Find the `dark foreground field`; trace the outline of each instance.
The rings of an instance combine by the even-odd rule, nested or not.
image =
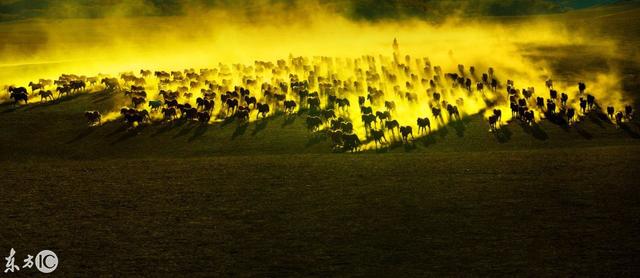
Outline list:
[[[3,163],[0,178],[3,182],[0,217],[2,246],[20,251],[50,248],[62,259],[57,273],[65,276],[86,275],[203,275],[261,276],[392,275],[483,275],[572,276],[576,275],[635,276],[640,272],[639,177],[640,145],[569,149],[497,152],[336,155],[332,154],[231,156],[183,159],[62,161]]]

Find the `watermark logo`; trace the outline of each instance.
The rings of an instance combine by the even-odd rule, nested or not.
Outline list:
[[[36,267],[40,272],[45,273],[50,273],[54,271],[57,267],[58,265],[58,260],[57,255],[52,251],[48,250],[44,250],[40,252],[39,252],[37,256],[36,257],[36,261],[35,263]]]
[[[58,257],[53,251],[49,250],[43,250],[36,255],[35,257],[29,254],[28,253],[26,259],[23,260],[24,264],[22,266],[16,265],[16,257],[15,259],[16,252],[12,247],[8,257],[4,258],[6,262],[5,267],[4,273],[11,273],[26,269],[30,269],[35,266],[41,273],[50,273],[56,270],[58,266]]]

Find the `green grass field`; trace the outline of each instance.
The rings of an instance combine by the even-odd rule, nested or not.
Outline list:
[[[61,264],[54,274],[61,276],[484,276],[588,276],[637,277],[640,272],[640,123],[636,120],[618,128],[600,115],[592,114],[570,128],[544,121],[532,128],[513,121],[496,134],[488,132],[488,123],[479,115],[470,115],[408,145],[396,144],[387,149],[357,153],[331,153],[329,140],[305,130],[304,115],[288,120],[280,115],[246,125],[235,123],[204,125],[182,122],[148,125],[130,132],[118,121],[89,129],[82,114],[85,110],[112,108],[115,100],[108,93],[79,94],[51,103],[14,107],[9,104],[0,104],[0,226],[0,253],[4,257],[15,247],[20,264],[25,253],[48,249],[57,252]],[[639,64],[625,60],[619,62],[625,75],[625,90],[637,97]],[[565,61],[588,63],[597,57],[569,58]],[[611,26],[638,26],[618,19]],[[621,39],[637,40],[638,36],[620,35]],[[631,54],[638,44],[627,46]]]

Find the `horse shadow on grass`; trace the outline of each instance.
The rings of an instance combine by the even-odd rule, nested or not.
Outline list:
[[[270,120],[269,118],[265,118],[256,122],[255,127],[251,133],[252,136],[254,136],[258,134],[260,132],[266,129]]]
[[[78,98],[87,95],[85,94],[79,93],[75,93],[75,94],[63,96],[64,97],[54,99],[50,101],[42,102],[35,103],[24,109],[25,111],[29,111],[34,109],[43,108],[49,107],[55,105],[65,102],[68,102],[74,100]]]
[[[127,129],[125,133],[123,134],[118,138],[112,142],[111,141],[111,145],[115,145],[135,137],[139,135],[146,127],[146,125],[139,125],[139,126],[132,128]]]
[[[532,136],[536,139],[543,141],[547,140],[549,138],[547,133],[541,128],[539,124],[534,122],[530,125],[524,122],[520,124],[524,132]]]
[[[417,139],[417,141],[421,143],[424,147],[428,147],[432,145],[436,144],[437,140],[436,139],[436,134],[429,132],[429,133]]]
[[[375,150],[378,153],[385,153],[401,148],[403,148],[405,152],[409,152],[414,150],[417,149],[416,141],[421,141],[421,138],[415,139],[411,139],[406,142],[401,138],[391,138],[393,139],[389,140],[387,144],[383,145],[378,145]]]
[[[221,118],[223,119],[220,125],[220,128],[223,128],[227,126],[235,121],[235,117],[231,116],[232,117],[225,117]]]
[[[396,140],[397,139],[393,136],[392,135],[389,139],[388,137],[389,141],[388,143],[385,147],[387,151],[389,151],[397,149],[401,147],[403,147],[402,146],[404,142]]]
[[[232,135],[232,140],[236,139],[236,138],[245,134],[249,124],[248,122],[241,122],[243,123],[239,123]]]
[[[302,108],[302,106],[297,112],[292,115],[302,116],[308,113],[309,113],[310,109],[306,107]]]
[[[1,112],[0,113],[3,114],[15,112],[20,110],[25,111],[32,108],[34,104],[37,104],[37,102],[32,102],[25,104],[23,102],[15,103],[11,98],[10,100],[1,104],[0,103],[0,107],[5,108],[6,106],[6,109]]]
[[[311,137],[308,141],[305,146],[307,148],[318,144],[322,142],[327,140],[327,137],[325,133],[323,132],[318,132],[320,131],[316,132],[313,132]]]
[[[182,125],[183,127],[178,133],[173,136],[174,139],[187,135],[196,127],[192,124],[194,123],[189,122]]]
[[[388,145],[379,145],[375,148],[375,152],[378,153],[388,153],[390,150],[390,146]]]
[[[576,131],[579,135],[588,140],[591,140],[593,137],[593,135],[585,129],[579,124],[575,124],[577,125],[574,125]]]
[[[417,145],[415,143],[416,140],[414,139],[410,140],[409,141],[402,144],[405,152],[409,152],[413,151],[417,149]]]
[[[72,144],[79,141],[93,133],[95,129],[94,127],[88,127],[80,132],[73,138],[66,142],[66,144]]]
[[[625,132],[631,137],[635,139],[640,139],[640,133],[633,129],[631,125],[627,123],[620,123],[619,125],[621,129]],[[638,124],[635,125],[638,126]]]
[[[191,142],[195,140],[204,135],[207,131],[209,127],[209,124],[200,124],[195,130],[193,135],[190,137],[188,141]]]
[[[572,126],[579,135],[588,140],[591,140],[593,137],[593,135],[585,129],[581,127],[580,121],[572,125],[569,123],[566,114],[563,112],[555,114],[551,115],[547,114],[547,120],[552,123],[560,127],[564,132],[570,132]],[[589,113],[587,117],[593,121],[600,127],[604,128],[603,122],[609,121],[604,114],[596,116],[597,112],[593,111]],[[604,119],[600,116],[604,115]]]
[[[283,123],[281,127],[286,127],[295,123],[296,119],[298,118],[297,115],[293,114],[289,114],[291,115],[286,115],[285,114]]]
[[[458,121],[454,121],[449,124],[451,126],[454,128],[458,137],[464,137],[464,133],[466,129],[465,125],[464,120],[456,120]]]
[[[54,100],[44,102],[40,102],[34,103],[25,108],[24,111],[30,111],[35,109],[44,108],[59,104],[63,102],[58,99],[54,99]]]
[[[92,103],[96,104],[97,103],[103,102],[112,98],[112,97],[116,95],[105,91],[97,93],[96,93],[92,95]]]
[[[493,131],[494,135],[496,139],[499,143],[506,143],[511,140],[512,134],[512,133],[508,125],[504,125]]]
[[[123,132],[127,130],[128,129],[128,125],[123,124],[119,124],[118,127],[111,132],[107,134],[107,137],[110,137]]]
[[[449,133],[447,126],[443,125],[434,132],[434,135],[436,135],[440,137],[442,139],[446,138],[446,137]]]
[[[196,127],[197,127],[199,122],[192,120],[180,118],[176,123],[175,127],[182,127],[178,133],[173,136],[174,139],[177,138],[187,135]]]
[[[596,111],[591,111],[587,113],[587,117],[594,123],[600,127],[604,129],[605,127],[604,123],[611,123],[611,122],[607,115],[603,113]]]
[[[566,116],[564,112],[560,113],[554,114],[549,113],[545,113],[545,116],[548,122],[550,122],[558,126],[563,130],[566,132],[569,132],[569,124],[566,119]]]
[[[151,137],[155,137],[162,134],[170,131],[182,126],[186,123],[186,121],[182,119],[177,119],[179,120],[174,120],[169,122],[165,122],[161,123],[161,127],[160,128],[156,130],[156,132],[151,135]]]
[[[112,96],[110,95],[102,95],[98,98],[96,98],[92,100],[93,105],[94,104],[97,104],[108,100],[112,98]]]
[[[20,109],[20,106],[12,106],[7,109],[4,110],[0,113],[4,114],[11,113],[16,111]]]

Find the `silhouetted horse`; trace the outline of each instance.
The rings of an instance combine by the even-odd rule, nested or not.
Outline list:
[[[633,113],[633,107],[630,105],[626,105],[625,108],[625,116],[630,120],[632,119]]]
[[[550,99],[548,99],[547,102],[547,112],[551,114],[555,114],[556,106],[556,104]]]
[[[140,86],[132,85],[131,87],[131,91],[135,92],[138,91],[143,91],[146,89],[142,86]]]
[[[37,93],[39,94],[41,98],[41,102],[42,102],[47,99],[52,100],[53,100],[53,93],[49,90],[46,91],[42,90],[41,91]]]
[[[329,138],[331,138],[333,146],[335,147],[344,145],[343,144],[343,138],[344,132],[341,130],[327,130],[327,134]]]
[[[88,122],[89,125],[101,124],[101,115],[99,111],[86,111],[84,114],[85,117]]]
[[[595,97],[592,95],[587,95],[587,101],[588,109],[591,110],[594,108],[595,104]]]
[[[350,103],[348,99],[346,98],[338,98],[337,100],[336,98],[336,103],[337,103],[339,108],[341,109],[345,109],[349,107],[350,107]]]
[[[130,127],[132,127],[136,124],[140,125],[141,124],[146,121],[150,121],[150,119],[149,114],[147,110],[138,110],[131,108],[132,109],[124,108],[122,110],[121,108],[121,113],[124,117],[124,121],[129,124]]]
[[[151,100],[153,101],[149,101],[148,104],[151,109],[151,111],[157,111],[161,106],[162,108],[162,101],[158,100]]]
[[[225,103],[227,106],[227,113],[229,114],[235,112],[238,107],[238,100],[234,98],[227,98],[225,102]]]
[[[608,106],[607,109],[607,113],[610,119],[613,119],[614,115],[614,107],[612,106]]]
[[[387,110],[388,111],[395,111],[396,109],[396,105],[394,101],[385,101],[385,107]]]
[[[622,112],[617,112],[615,116],[616,120],[616,124],[620,125],[622,123],[623,119],[624,116]]]
[[[307,102],[309,106],[309,109],[316,109],[316,110],[320,108],[321,102],[320,104],[320,99],[317,97],[310,97]]]
[[[501,121],[501,119],[502,113],[500,109],[494,109],[493,111],[493,115],[497,117],[496,118],[497,123],[500,123]]]
[[[362,106],[360,107],[361,113],[362,114],[373,114],[373,111],[371,107],[369,106]]]
[[[200,112],[198,112],[198,121],[202,123],[208,123],[210,121],[211,117],[211,116],[208,112],[204,111]]]
[[[132,103],[133,107],[138,107],[143,104],[146,103],[146,99],[143,97],[133,97],[132,99]]]
[[[441,109],[437,107],[432,107],[431,110],[434,117],[434,118],[438,119],[436,118],[441,118]]]
[[[343,134],[343,138],[344,146],[345,151],[349,151],[353,152],[358,151],[361,145],[361,142],[357,135],[355,134]]]
[[[366,129],[371,129],[372,126],[371,125],[372,123],[376,124],[376,119],[378,118],[374,115],[370,114],[365,114],[363,115],[362,116],[362,120]]]
[[[533,124],[534,120],[534,112],[533,110],[529,110],[524,112],[523,117],[525,122],[530,125]]]
[[[400,126],[397,120],[391,120],[386,122],[385,123],[385,128],[390,131],[394,134],[394,129],[399,129]]]
[[[86,89],[86,85],[84,81],[80,80],[72,80],[69,85],[71,87],[72,91],[79,91],[84,90]]]
[[[236,112],[235,115],[236,118],[242,121],[246,121],[249,120],[249,109],[246,107],[239,107]]]
[[[434,100],[437,102],[439,102],[441,97],[441,94],[436,92],[435,91],[432,95]]]
[[[376,114],[376,116],[381,122],[390,119],[391,115],[390,115],[389,111],[385,111],[383,112],[381,111],[377,111]]]
[[[318,130],[321,125],[322,125],[322,121],[320,117],[314,116],[308,116],[306,120],[307,126],[310,130],[314,131]]]
[[[575,115],[575,109],[573,108],[569,108],[567,111],[567,123],[570,124],[571,124]]]
[[[343,132],[348,133],[352,133],[353,131],[353,123],[344,121],[340,123],[340,128]]]
[[[28,94],[28,92],[26,88],[22,87],[14,87],[10,86],[8,90],[10,94],[15,93],[19,93]]]
[[[297,105],[295,101],[293,100],[287,100],[289,101],[284,101],[285,114],[286,113],[293,113]]]
[[[257,99],[255,97],[251,96],[244,96],[244,100],[246,105],[249,106],[253,105],[255,109],[257,103]]]
[[[197,98],[196,100],[197,108],[198,109],[202,111],[212,111],[214,108],[215,102],[212,98],[212,100],[209,100],[201,98]]]
[[[491,115],[488,120],[489,120],[490,130],[493,131],[497,130],[498,118],[496,115]]]
[[[582,112],[585,113],[586,111],[587,105],[587,101],[581,97],[580,96],[579,105],[580,107]]]
[[[449,115],[450,119],[454,119],[455,118],[460,119],[460,115],[458,109],[458,107],[450,104],[448,104],[447,107],[447,111]]]
[[[257,104],[258,113],[256,117],[256,120],[261,114],[263,118],[266,118],[267,115],[270,111],[269,105],[265,103],[264,104],[260,103]]]
[[[322,110],[321,113],[322,117],[327,120],[331,119],[336,118],[336,115],[334,110],[332,109],[324,109],[326,110]]]
[[[28,94],[24,92],[18,91],[20,92],[11,92],[10,97],[10,98],[14,100],[14,105],[17,105],[20,101],[24,101],[25,104],[29,103],[28,102]]]
[[[182,113],[181,117],[183,117],[187,119],[188,120],[198,120],[198,109],[196,108],[184,108],[186,109],[181,109]]]
[[[381,145],[383,144],[383,140],[386,144],[388,142],[386,138],[383,130],[380,130],[372,129],[370,133],[371,133],[371,136],[374,140],[375,145],[376,143],[376,148],[378,143]]]
[[[431,132],[431,128],[430,121],[428,117],[424,117],[426,118],[418,118],[417,120],[417,124],[419,128],[419,132],[422,133],[426,132],[428,127],[429,131],[430,132]]]
[[[164,108],[162,109],[162,113],[164,117],[165,120],[174,120],[177,116],[177,112],[175,108],[174,107],[170,107],[168,108]]]
[[[410,126],[403,126],[399,128],[401,134],[404,141],[408,142],[408,136],[411,135],[412,139],[415,140],[414,136],[413,138],[412,127]]]
[[[44,89],[44,85],[43,85],[39,83],[35,83],[31,82],[27,85],[32,88],[32,93],[36,91],[34,90],[39,90],[40,88],[40,90]]]
[[[537,97],[536,100],[536,106],[539,108],[544,108],[545,105],[544,98],[540,97]]]

